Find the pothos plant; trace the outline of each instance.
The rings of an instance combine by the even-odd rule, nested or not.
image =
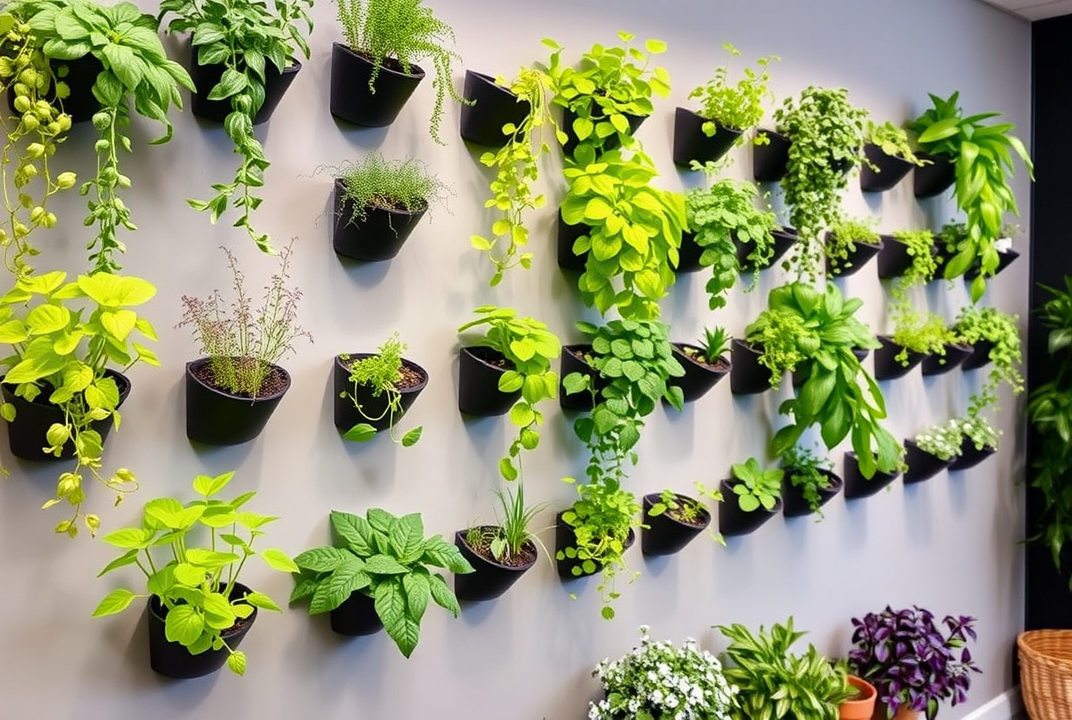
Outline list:
[[[68,282],[66,273],[57,271],[23,278],[0,299],[0,341],[11,346],[12,354],[0,360],[0,366],[8,367],[3,383],[13,387],[15,395],[31,403],[40,396],[62,411],[62,421],[51,424],[42,443],[47,453],[60,457],[65,447],[73,447],[77,466],[58,475],[56,497],[43,504],[45,509],[65,501],[72,507],[72,516],[57,523],[56,532],[77,536],[79,519],[93,535],[101,524],[98,516],[81,510],[86,497],[82,473],[86,471],[116,494],[117,505],[127,493],[137,488],[137,478],[129,469],[121,468],[109,477],[101,473],[103,446],[102,436],[93,426],[94,422],[111,421],[118,428],[120,395],[116,380],[105,372],[110,364],[125,370],[138,362],[160,365],[154,353],[136,340],[137,334],[156,341],[156,333],[151,323],[133,310],[153,297],[157,289],[146,280],[100,272]],[[0,412],[7,422],[16,421],[16,407],[4,402]]]
[[[172,135],[172,126],[166,115],[170,106],[182,107],[180,88],[194,90],[193,82],[181,65],[167,58],[158,35],[156,20],[129,1],[107,7],[90,0],[14,0],[6,9],[28,26],[45,57],[57,61],[70,61],[92,54],[102,65],[93,85],[93,94],[100,107],[91,119],[99,137],[94,146],[97,156],[96,177],[82,184],[80,194],[90,197],[85,225],[96,227],[96,235],[87,245],[94,272],[115,272],[120,268],[114,254],[123,252],[125,247],[118,237],[118,229],[136,230],[130,212],[119,193],[131,187],[132,180],[120,170],[119,151],[131,152],[131,139],[120,130],[129,123],[131,107],[139,114],[164,126],[165,134],[152,143],[157,144],[169,141]],[[47,64],[34,72],[49,72]]]
[[[196,61],[200,66],[223,65],[220,82],[207,90],[206,100],[228,101],[231,111],[224,120],[224,129],[241,161],[231,183],[213,183],[214,196],[208,200],[191,199],[186,202],[195,210],[208,212],[213,225],[233,205],[240,213],[233,225],[244,229],[262,251],[273,252],[269,236],[256,230],[252,224],[251,215],[263,201],[252,192],[264,184],[264,174],[270,165],[261,144],[254,134],[253,122],[265,99],[266,68],[269,62],[281,75],[299,50],[307,59],[311,51],[305,36],[312,31],[313,23],[308,11],[314,0],[274,0],[274,11],[262,0],[161,0],[159,18],[174,15],[166,26],[167,32],[191,32],[191,45],[196,49]]]
[[[735,84],[729,81],[729,63],[716,68],[713,78],[705,84],[694,89],[689,95],[689,99],[700,98],[700,107],[697,114],[706,119],[701,129],[709,138],[716,135],[718,125],[731,130],[744,131],[757,125],[764,115],[764,102],[774,98],[769,88],[770,76],[768,69],[769,63],[780,60],[777,55],[758,59],[755,68],[745,67],[741,78]],[[740,51],[732,44],[724,43],[722,47],[731,58],[740,57]],[[742,142],[743,134],[736,142]]]
[[[528,243],[529,232],[523,221],[525,212],[541,208],[546,202],[545,195],[533,193],[531,184],[537,180],[539,172],[538,160],[551,149],[543,135],[543,127],[548,123],[557,130],[557,126],[546,105],[546,96],[550,89],[550,79],[542,71],[523,67],[516,79],[510,82],[500,79],[496,81],[515,94],[519,103],[528,103],[529,111],[519,124],[506,124],[502,129],[507,141],[497,152],[486,152],[480,157],[481,164],[496,169],[497,173],[491,184],[492,197],[486,201],[485,207],[494,209],[502,215],[492,224],[491,237],[473,235],[470,240],[473,247],[486,252],[495,270],[489,285],[493,287],[500,283],[506,271],[517,266],[531,268],[532,253],[523,251]]]

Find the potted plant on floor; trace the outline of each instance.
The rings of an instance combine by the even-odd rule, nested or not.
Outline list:
[[[684,370],[684,375],[669,379],[669,385],[681,389],[683,402],[692,402],[702,397],[731,370],[731,364],[727,356],[731,339],[723,326],[704,329],[704,336],[697,345],[674,343],[673,350]]]
[[[602,700],[590,702],[588,720],[617,720],[624,716],[661,720],[671,720],[675,718],[704,718],[712,720],[727,720],[736,707],[737,688],[728,682],[719,660],[709,652],[699,649],[695,640],[689,637],[679,648],[666,641],[651,641],[648,626],[641,625],[641,644],[618,660],[602,660],[591,673],[601,682],[604,696]]]
[[[457,599],[444,577],[434,568],[442,568],[457,574],[472,572],[472,568],[455,547],[437,534],[426,538],[420,513],[395,516],[381,508],[370,508],[364,516],[332,510],[330,516],[333,539],[332,545],[305,550],[293,559],[299,569],[289,603],[308,600],[310,616],[330,612],[332,629],[343,635],[372,634],[382,626],[404,656],[409,658],[419,642],[420,625],[429,599],[457,617],[460,611]]]
[[[116,494],[116,503],[137,487],[136,477],[128,468],[120,468],[110,477],[101,473],[103,445],[111,426],[120,424],[119,407],[130,392],[130,382],[123,373],[138,362],[159,366],[159,360],[136,338],[157,339],[152,324],[133,310],[153,298],[157,289],[146,280],[101,272],[68,282],[66,272],[56,271],[22,278],[0,300],[1,341],[11,346],[12,354],[0,361],[8,370],[0,380],[4,400],[0,414],[8,423],[9,446],[15,456],[30,460],[75,459],[75,467],[58,475],[56,496],[44,504],[45,509],[64,501],[72,507],[73,516],[58,523],[55,531],[76,537],[80,520],[93,535],[100,525],[99,516],[82,512],[86,494],[82,473],[86,471]]]
[[[817,456],[816,451],[798,444],[788,449],[781,459],[781,463],[785,480],[781,493],[783,504],[783,514],[787,517],[797,517],[816,513],[822,519],[822,506],[831,499],[842,489],[843,480],[832,471],[833,464],[829,458]]]
[[[942,703],[949,700],[952,707],[966,701],[971,682],[971,672],[981,672],[972,659],[967,645],[976,639],[975,618],[968,616],[948,616],[943,619],[944,631],[939,626],[931,612],[917,606],[895,610],[888,606],[882,611],[851,619],[854,629],[848,663],[855,673],[877,688],[881,718],[905,718],[902,709],[924,713],[927,720],[934,720]]]
[[[395,256],[431,206],[444,201],[449,188],[420,161],[414,158],[387,161],[381,154],[371,153],[358,162],[348,163],[335,170],[333,248],[338,255],[357,260],[369,262],[389,260]]]
[[[429,381],[427,371],[401,356],[407,347],[395,333],[382,344],[376,353],[344,354],[336,356],[334,368],[334,421],[337,428],[344,431],[343,438],[358,442],[367,442],[383,430],[388,430],[392,441],[404,447],[415,445],[420,439],[424,427],[418,426],[404,433],[400,438],[396,436],[396,425]]]
[[[700,499],[666,489],[659,493],[651,493],[644,496],[642,503],[644,523],[641,532],[641,550],[646,555],[669,555],[678,552],[710,524],[711,514]],[[701,496],[720,503],[723,499],[721,492],[717,489],[709,489],[701,483],[695,483],[696,491]],[[711,533],[715,540],[724,546],[725,542],[720,534]]]
[[[467,103],[456,91],[453,81],[453,64],[462,59],[451,47],[455,41],[453,29],[420,0],[339,0],[338,18],[346,43],[333,43],[331,68],[331,114],[343,120],[360,126],[380,127],[392,124],[401,109],[425,74],[417,62],[428,58],[433,64],[435,75],[433,85],[436,95],[429,126],[431,136],[439,144],[443,144],[439,134],[447,96],[460,103]]]
[[[945,268],[945,277],[952,278],[962,275],[978,260],[981,273],[971,282],[970,291],[973,302],[977,302],[985,291],[987,278],[996,274],[1000,259],[995,243],[1002,235],[1004,218],[1007,211],[1018,215],[1018,207],[1009,182],[1014,173],[1013,152],[1019,157],[1033,181],[1033,164],[1022,142],[1012,132],[1016,127],[1010,123],[987,124],[983,121],[1000,116],[998,112],[987,112],[965,117],[959,105],[959,92],[954,92],[948,99],[929,94],[933,105],[910,124],[909,129],[918,135],[917,142],[922,150],[953,163],[955,171],[955,197],[957,205],[965,214],[966,236]]]
[[[741,78],[735,83],[729,82],[729,63],[716,68],[712,79],[690,92],[689,99],[699,99],[701,107],[695,112],[678,106],[675,112],[673,155],[675,164],[689,168],[693,162],[703,163],[717,161],[735,144],[739,144],[744,132],[756,126],[763,117],[765,101],[774,99],[769,87],[770,77],[767,65],[780,59],[777,55],[758,59],[755,68],[746,67]],[[723,47],[731,58],[740,56],[740,50],[726,42]]]
[[[841,217],[831,224],[825,237],[824,248],[827,275],[847,276],[855,273],[882,249],[883,241],[880,234],[874,229],[872,220],[847,217]]]
[[[837,716],[840,703],[852,696],[855,691],[846,683],[846,668],[844,662],[831,662],[810,643],[803,654],[791,653],[791,646],[806,634],[794,629],[793,618],[789,617],[785,624],[774,624],[768,633],[762,625],[754,635],[745,625],[714,626],[731,642],[723,654],[726,679],[738,688],[737,700],[742,717],[787,720],[791,718],[832,718]]]
[[[280,0],[271,7],[262,0],[161,0],[159,16],[173,15],[166,27],[167,32],[191,33],[191,45],[196,51],[196,62],[192,63],[199,92],[194,97],[194,112],[224,125],[225,131],[241,161],[230,183],[213,183],[215,194],[208,200],[187,200],[194,209],[208,213],[213,225],[232,205],[239,214],[232,226],[244,229],[262,251],[272,252],[269,236],[256,230],[252,223],[252,214],[264,200],[253,193],[264,184],[264,175],[271,164],[254,132],[254,125],[268,120],[301,67],[295,55],[299,52],[308,59],[311,51],[305,37],[312,32],[313,24],[308,11],[314,0]]]
[[[154,671],[171,678],[194,678],[214,672],[225,664],[234,674],[243,675],[247,664],[245,653],[236,649],[254,623],[259,609],[281,612],[281,608],[267,595],[238,582],[249,557],[258,557],[274,570],[290,573],[299,571],[293,560],[279,549],[254,550],[253,545],[264,532],[263,527],[279,518],[252,513],[243,506],[257,494],[251,491],[226,502],[217,497],[233,478],[234,471],[214,477],[200,475],[193,480],[193,488],[200,498],[185,504],[168,496],[145,503],[140,526],[115,530],[104,537],[104,541],[125,551],[102,570],[101,575],[128,565],[137,565],[146,577],[146,593],[136,593],[124,588],[111,591],[93,612],[94,618],[124,611],[136,598],[148,598],[150,665]],[[193,529],[207,528],[209,540],[204,547],[194,546]]]
[[[911,145],[906,131],[889,121],[879,125],[869,119],[865,136],[864,153],[864,161],[861,168],[860,180],[861,188],[864,192],[882,192],[892,189],[914,167],[922,167],[930,162],[917,157]]]
[[[209,445],[233,445],[250,441],[260,434],[291,384],[290,374],[277,363],[302,339],[312,342],[312,336],[297,323],[297,311],[302,295],[300,289],[288,287],[293,241],[278,255],[278,268],[265,286],[262,303],[255,309],[236,257],[230,250],[223,248],[232,277],[233,298],[226,302],[218,289],[206,298],[183,296],[184,313],[178,327],[192,327],[202,357],[186,364],[185,381],[186,407],[186,434],[190,440]]]

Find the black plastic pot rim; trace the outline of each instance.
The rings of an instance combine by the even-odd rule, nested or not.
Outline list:
[[[403,78],[423,78],[426,74],[425,70],[415,63],[409,63],[412,72],[407,73],[401,70],[396,70],[386,65],[379,64],[379,73],[397,76]],[[337,42],[332,44],[339,47],[350,54],[355,58],[359,58],[371,66],[376,66],[377,64],[366,55],[364,51],[357,50],[343,43]]]
[[[253,403],[269,401],[282,397],[290,388],[292,381],[289,372],[280,366],[270,363],[270,367],[283,373],[286,381],[286,386],[277,392],[270,395],[262,395],[250,398],[233,394],[224,389],[203,382],[193,371],[194,366],[206,364],[210,361],[209,357],[205,356],[186,363],[187,376],[208,391],[220,394],[237,401]]]

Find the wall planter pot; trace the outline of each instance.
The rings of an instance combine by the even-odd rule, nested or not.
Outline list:
[[[730,371],[731,367],[730,361],[723,357],[718,358],[716,363],[710,364],[699,361],[696,356],[702,352],[701,348],[685,343],[672,343],[672,349],[676,358],[685,370],[685,376],[669,378],[668,385],[682,388],[685,402],[692,402],[702,397]]]
[[[647,527],[641,529],[641,549],[643,554],[651,556],[670,555],[679,552],[711,523],[711,513],[704,508],[699,523],[690,523],[672,516],[670,510],[654,517],[648,514],[653,505],[660,501],[660,493],[645,495],[642,500],[644,523]],[[676,495],[679,502],[695,502],[695,500],[682,495]]]
[[[573,131],[573,123],[576,118],[575,113],[568,108],[564,108],[561,129],[567,134],[567,140],[563,147],[563,152],[566,157],[572,157],[579,142]],[[629,135],[634,134],[649,116],[625,113],[629,128]],[[602,147],[603,152],[619,148],[620,142],[616,134],[606,138]],[[593,122],[598,122],[603,119],[603,116],[592,116]]]
[[[954,460],[949,466],[949,471],[963,471],[974,467],[982,462],[996,452],[996,448],[986,446],[979,450],[969,438],[962,438],[961,449],[961,455]]]
[[[999,264],[994,274],[997,275],[1014,262],[1020,255],[1020,253],[1011,249],[999,251]],[[977,259],[975,262],[964,275],[966,281],[972,281],[981,274],[981,268]]]
[[[921,715],[919,711],[912,710],[902,705],[890,720],[920,720]],[[877,702],[874,717],[882,720],[886,720],[888,716],[888,711],[885,703]]]
[[[709,138],[703,131],[701,126],[709,120],[686,108],[676,107],[675,114],[673,145],[673,160],[676,165],[686,168],[690,168],[691,161],[695,160],[701,164],[710,161],[717,161],[727,153],[741,135],[743,131],[727,128],[716,121],[716,133]]]
[[[908,271],[912,264],[912,257],[908,252],[907,245],[891,235],[882,235],[883,246],[877,255],[878,276],[883,279],[891,279],[901,277]],[[940,277],[937,273],[934,277]]]
[[[920,152],[916,156],[923,160],[930,160],[929,164],[915,167],[913,174],[913,190],[916,198],[926,198],[939,195],[951,187],[955,181],[955,163],[947,157]]]
[[[272,364],[267,380],[264,394],[254,398],[233,395],[214,385],[208,358],[201,358],[186,364],[185,375],[186,417],[186,432],[188,439],[208,445],[236,445],[255,439],[263,430],[277,406],[291,385],[290,375],[281,367]]]
[[[765,134],[769,139],[769,143],[762,145],[753,145],[753,175],[755,180],[759,182],[776,182],[781,180],[785,173],[788,160],[790,141],[788,137],[772,130],[759,130],[756,135]]]
[[[839,261],[837,267],[833,267],[829,258],[826,261],[826,273],[831,276],[842,277],[851,276],[857,272],[882,250],[883,242],[880,237],[879,243],[872,243],[856,242],[853,250],[849,252],[847,258]]]
[[[354,213],[353,200],[346,198],[343,179],[337,178],[334,185],[334,209],[333,248],[338,255],[365,262],[387,261],[395,257],[427,211],[427,205],[419,210],[410,211],[373,205],[365,206],[365,220],[356,219],[351,222]]]
[[[566,558],[561,560],[557,558],[558,552],[569,547],[575,547],[576,540],[573,528],[562,520],[563,512],[558,512],[556,516],[555,534],[556,550],[556,570],[560,578],[565,580],[588,576],[598,573],[599,569],[591,573],[585,572],[581,566],[582,562],[575,559]],[[631,528],[624,543],[623,554],[635,543],[636,535],[635,531]],[[581,570],[579,575],[573,573],[575,567]]]
[[[846,681],[858,691],[858,697],[842,702],[839,706],[839,720],[871,720],[877,699],[877,690],[872,684],[861,678],[850,674],[846,676]]]
[[[588,344],[563,345],[560,362],[560,378],[559,399],[560,407],[565,410],[578,411],[589,411],[593,409],[594,405],[592,394],[588,392],[580,392],[569,396],[566,392],[562,383],[567,375],[573,372],[579,372],[588,376],[597,397],[606,383],[605,379],[584,359],[584,355],[592,353],[592,346]]]
[[[219,83],[224,69],[224,65],[198,65],[195,55],[191,60],[190,75],[199,91],[192,94],[190,107],[194,115],[213,122],[222,123],[231,111],[230,100],[207,100],[208,93]],[[291,84],[302,67],[301,63],[291,57],[287,66],[281,74],[272,62],[266,62],[265,71],[265,98],[253,121],[256,126],[269,120]]]
[[[890,380],[905,376],[915,367],[920,364],[925,357],[924,353],[909,351],[906,365],[894,358],[902,351],[902,346],[894,342],[889,335],[879,335],[878,339],[882,346],[875,351],[874,366],[874,376],[876,380]]]
[[[905,462],[908,468],[904,473],[903,481],[908,484],[921,482],[929,479],[945,469],[951,466],[956,458],[944,460],[921,449],[914,440],[906,439],[904,443],[905,451]]]
[[[225,647],[218,650],[211,649],[193,656],[187,648],[176,642],[167,641],[165,633],[166,609],[157,596],[153,595],[148,599],[148,629],[150,664],[153,671],[166,677],[180,679],[201,677],[217,671],[224,665],[230,653]],[[249,631],[257,617],[258,611],[254,606],[253,612],[249,617],[238,621],[236,625],[222,634],[222,638],[232,650],[236,649]],[[244,597],[253,591],[240,583],[236,583],[230,598]]]
[[[66,66],[67,74],[64,80],[68,85],[71,93],[62,101],[63,109],[71,118],[71,123],[88,122],[100,108],[100,104],[93,95],[92,88],[103,69],[101,62],[92,54],[87,54],[80,58],[68,61],[53,61],[48,62],[54,78],[60,66]],[[7,91],[8,106],[14,112],[13,102],[16,96],[13,85]],[[53,104],[57,101],[52,85],[50,91],[44,98]]]
[[[498,416],[506,413],[521,396],[520,390],[510,393],[503,393],[498,388],[498,382],[507,369],[511,369],[511,365],[500,352],[489,347],[474,346],[461,348],[459,355],[459,410],[464,413],[479,416]]]
[[[398,413],[393,416],[387,413],[388,401],[385,393],[375,397],[368,386],[360,385],[355,389],[349,379],[350,375],[348,362],[372,356],[375,353],[352,353],[344,355],[335,356],[333,379],[334,391],[334,422],[337,428],[346,431],[361,423],[367,423],[378,431],[386,430],[403,416],[428,383],[428,373],[421,367],[408,359],[402,358],[403,366],[420,379],[398,389],[401,394],[401,407]],[[356,395],[357,401],[364,410],[364,415],[359,412],[350,398],[350,394]],[[370,421],[366,416],[379,419]]]
[[[958,366],[973,353],[973,346],[966,344],[946,343],[944,356],[936,354],[927,354],[921,362],[921,371],[924,376],[932,376],[946,373]]]
[[[507,88],[496,83],[494,77],[467,69],[465,76],[463,96],[466,100],[475,101],[473,105],[465,104],[461,105],[460,134],[463,139],[482,146],[499,148],[506,144],[507,137],[501,129],[507,124],[520,125],[531,111],[531,105],[528,101],[520,100],[517,95]]]
[[[737,242],[737,260],[741,272],[753,272],[771,267],[784,256],[787,251],[798,241],[796,229],[787,227],[775,230],[772,234],[774,239],[773,252],[770,258],[765,264],[757,266],[750,261],[748,257],[752,250],[752,246]]]
[[[696,241],[695,234],[686,230],[682,234],[678,265],[674,270],[677,274],[698,272],[703,269],[700,260],[704,250]]]
[[[558,216],[557,229],[557,263],[561,269],[576,272],[581,272],[585,270],[588,254],[576,255],[573,251],[573,246],[576,240],[589,232],[590,228],[587,224],[568,225],[563,219],[560,211]]]
[[[373,599],[359,591],[355,591],[339,607],[329,612],[331,630],[340,635],[349,636],[363,636],[375,634],[383,629],[383,624],[376,612]]]
[[[871,479],[865,479],[860,472],[856,454],[848,451],[845,455],[843,474],[844,478],[844,496],[849,500],[864,498],[873,496],[893,482],[900,473],[892,473],[876,472]]]
[[[471,548],[466,542],[466,530],[460,530],[455,533],[454,544],[474,568],[474,572],[465,574],[455,574],[454,579],[455,594],[460,601],[477,602],[495,599],[503,594],[527,571],[538,561],[538,552],[535,544],[530,539],[522,548],[527,552],[521,557],[517,558],[517,564],[504,564]]]
[[[402,108],[425,75],[425,71],[416,64],[410,64],[410,73],[404,72],[400,63],[388,58],[376,77],[374,94],[370,91],[369,84],[375,65],[364,56],[341,43],[335,42],[332,49],[330,89],[330,113],[338,119],[363,127],[384,127],[394,122]]]
[[[720,482],[720,491],[725,499],[718,503],[719,531],[723,536],[738,536],[752,533],[773,517],[782,511],[783,503],[781,498],[776,499],[775,506],[770,510],[766,510],[762,506],[751,512],[741,510],[737,501],[737,496],[732,489],[739,481],[735,479],[725,479]]]
[[[961,368],[964,370],[974,370],[982,368],[986,366],[991,362],[990,358],[990,354],[994,346],[993,342],[988,340],[983,339],[973,344],[971,353],[961,361]]]
[[[49,427],[54,423],[63,423],[63,412],[61,408],[48,402],[48,392],[42,392],[32,403],[14,395],[14,387],[4,383],[0,376],[0,387],[5,402],[13,404],[17,410],[15,420],[7,424],[9,447],[14,457],[32,461],[53,461],[68,460],[74,457],[74,441],[67,441],[59,457],[43,452],[42,448],[47,445],[46,436]],[[124,403],[131,390],[131,384],[127,376],[107,368],[103,374],[114,379],[119,390],[119,408]],[[91,427],[100,434],[102,443],[106,441],[114,422],[108,420],[92,422]]]
[[[785,517],[800,517],[810,515],[815,513],[806,501],[802,488],[792,484],[788,470],[783,479],[782,495],[783,507],[782,512]],[[828,478],[828,487],[819,489],[820,506],[824,505],[841,491],[844,484],[843,479],[831,471],[820,469],[821,473]]]
[[[764,392],[770,389],[770,370],[758,362],[762,353],[762,349],[738,339],[733,339],[731,343],[731,369],[730,374],[731,392],[735,394],[755,394]]]
[[[879,145],[867,142],[864,146],[865,157],[878,168],[877,172],[866,163],[861,164],[860,185],[862,192],[884,192],[890,190],[901,181],[915,165],[899,157],[886,154]]]

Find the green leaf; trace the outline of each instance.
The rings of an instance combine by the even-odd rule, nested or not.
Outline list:
[[[191,605],[178,605],[170,609],[165,619],[165,636],[168,641],[175,642],[185,646],[190,646],[198,639],[205,628],[204,619]]]
[[[147,548],[155,536],[155,532],[151,530],[139,528],[124,528],[112,532],[104,536],[103,540],[107,543],[116,547],[135,550]]]
[[[267,549],[261,552],[261,557],[271,568],[281,572],[291,573],[299,571],[299,568],[292,559],[279,549]]]
[[[384,554],[374,554],[366,560],[365,567],[366,571],[373,574],[382,575],[394,575],[409,573],[411,569],[400,563],[396,559]]]
[[[377,431],[374,427],[367,423],[360,423],[351,428],[342,435],[347,440],[359,442],[367,442],[376,436]]]
[[[248,87],[249,83],[248,79],[246,75],[231,68],[226,68],[219,83],[212,89],[207,97],[208,100],[224,100],[240,92]]]
[[[71,317],[70,311],[63,306],[46,304],[36,307],[27,314],[26,321],[30,335],[44,335],[61,330],[67,327]]]
[[[333,547],[322,547],[304,551],[295,557],[294,561],[299,568],[316,572],[332,572],[342,565],[349,555],[345,550]]]
[[[419,624],[407,614],[406,599],[400,579],[393,579],[377,586],[374,601],[375,610],[382,621],[386,632],[395,642],[402,655],[409,658],[419,641]]]
[[[415,622],[419,623],[424,614],[430,598],[430,584],[428,575],[421,573],[411,573],[402,577],[402,585],[406,595],[406,601],[408,613]]]
[[[246,670],[247,662],[245,653],[241,651],[235,651],[227,656],[227,665],[230,670],[239,676],[243,676]]]
[[[401,441],[401,445],[404,447],[410,447],[416,444],[420,440],[423,431],[423,427],[418,427],[410,430],[404,434]]]
[[[258,608],[278,612],[283,611],[268,595],[258,592],[251,592],[245,596],[244,601],[250,605]]]
[[[352,563],[339,568],[326,579],[321,581],[313,595],[310,603],[309,614],[314,615],[323,613],[336,609],[354,593],[368,587],[370,580],[369,576],[364,572],[360,563]]]
[[[134,593],[128,590],[120,588],[112,591],[98,604],[97,608],[93,611],[92,616],[97,617],[115,614],[121,612],[127,608],[136,597]]]

